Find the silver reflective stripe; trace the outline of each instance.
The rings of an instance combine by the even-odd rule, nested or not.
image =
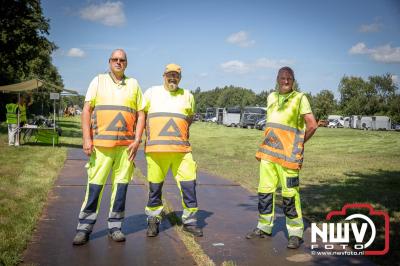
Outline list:
[[[124,106],[110,105],[97,105],[99,106],[95,106],[94,110],[96,111],[101,110],[116,110],[125,111],[133,113],[137,112],[136,111],[136,110],[132,108]]]
[[[124,212],[110,212],[109,214],[109,218],[117,218],[121,219],[119,218],[124,218]]]
[[[94,225],[92,224],[83,224],[79,223],[77,227],[77,230],[80,231],[86,231],[91,232],[92,230]]]
[[[90,213],[80,212],[79,215],[79,219],[95,220],[97,219],[97,214],[95,213]]]
[[[304,134],[304,132],[303,130],[299,130],[299,129],[284,125],[276,123],[268,122],[266,124],[267,129],[268,127],[271,128],[276,128],[293,132],[297,134]]]
[[[299,146],[300,143],[304,142],[304,136],[302,137],[300,137],[300,134],[295,134],[294,147],[292,153],[292,157],[296,158],[296,155],[300,153],[303,154],[304,150],[305,149],[300,149]]]
[[[92,116],[93,120],[93,128],[95,131],[95,135],[99,134],[98,133],[97,118],[97,113],[94,111]]]
[[[122,224],[122,220],[121,222],[108,222],[108,227],[109,229],[116,228],[121,228]]]
[[[148,114],[148,118],[159,117],[175,117],[184,119],[188,119],[188,116],[182,114],[176,113],[160,112],[156,112],[158,113],[152,113]]]
[[[185,224],[196,224],[197,222],[197,217],[196,215],[197,211],[191,211],[187,209],[184,209],[183,212],[181,219],[182,217],[182,223]]]
[[[131,136],[115,135],[98,135],[94,136],[94,139],[99,140],[134,140],[135,136]]]
[[[171,140],[148,140],[150,141],[146,141],[146,146],[159,145],[179,145],[190,146],[190,145],[189,141]]]
[[[182,216],[182,223],[185,224],[195,224],[197,223],[197,219],[196,218],[186,219],[185,220]]]
[[[196,215],[197,211],[191,211],[187,209],[184,209],[183,212],[182,217],[182,221],[192,220],[196,221],[197,219],[196,220]]]
[[[288,162],[297,163],[301,163],[303,161],[302,159],[298,160],[295,157],[294,158],[292,153],[292,157],[288,157],[284,155],[270,151],[261,147],[259,148],[259,152],[261,152],[268,155],[282,159]]]
[[[155,210],[152,210],[148,208],[145,208],[145,213],[147,216],[158,217],[160,216],[162,211],[163,211],[163,206],[160,206],[160,208]]]

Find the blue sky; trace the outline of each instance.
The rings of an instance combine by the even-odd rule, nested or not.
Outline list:
[[[251,89],[257,93],[274,87],[277,68],[288,65],[294,69],[301,90],[315,94],[323,89],[330,89],[337,95],[338,84],[344,75],[364,77],[392,73],[398,85],[400,80],[400,2],[395,0],[337,1],[254,1],[250,0],[212,1],[208,0],[164,1],[76,1],[42,0],[43,15],[50,19],[50,38],[59,48],[53,55],[53,62],[58,68],[67,89],[74,89],[85,95],[88,84],[95,75],[108,70],[108,59],[112,50],[116,48],[124,48],[128,55],[127,75],[136,78],[144,91],[151,86],[161,84],[163,70],[166,64],[173,62],[183,67],[181,87],[193,90],[199,87],[204,91],[227,85],[235,85]]]

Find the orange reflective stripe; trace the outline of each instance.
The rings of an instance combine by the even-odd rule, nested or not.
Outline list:
[[[256,154],[256,158],[264,159],[279,163],[283,166],[288,168],[295,169],[300,169],[302,165],[303,159],[304,135],[304,131],[298,129],[283,125],[275,123],[267,123],[266,125],[265,138],[258,151]]]
[[[190,152],[191,150],[190,144],[188,140],[188,132],[189,128],[188,117],[182,114],[177,113],[160,112],[156,113],[151,113],[147,115],[146,132],[147,138],[145,146],[145,152]]]
[[[95,146],[112,147],[122,145],[128,145],[133,142],[135,136],[134,132],[136,119],[136,113],[134,109],[125,106],[105,105],[99,105],[94,108],[92,119],[92,126],[93,142]]]

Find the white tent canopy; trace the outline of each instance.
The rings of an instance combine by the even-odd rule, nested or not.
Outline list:
[[[33,79],[31,80],[26,81],[19,83],[9,85],[1,86],[0,87],[0,91],[4,92],[21,92],[30,91],[38,88],[44,85],[47,85],[58,90],[59,91],[68,92],[66,93],[72,94],[79,95],[78,92],[77,92],[73,90],[65,89],[57,85],[38,79]]]
[[[33,80],[26,81],[19,83],[9,85],[1,86],[0,87],[0,91],[7,92],[20,92],[33,90],[38,88],[42,86],[43,84],[43,82],[37,79],[31,79]]]

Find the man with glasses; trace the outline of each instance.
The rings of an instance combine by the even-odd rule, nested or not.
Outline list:
[[[301,209],[299,190],[299,174],[303,161],[304,143],[312,137],[318,127],[311,110],[311,108],[306,96],[302,93],[296,91],[296,86],[294,72],[290,67],[283,67],[278,71],[277,80],[277,91],[270,94],[267,100],[267,108],[265,138],[258,151],[255,156],[260,162],[260,177],[258,191],[258,195],[259,201],[258,206],[259,214],[258,225],[253,231],[246,235],[247,239],[256,238],[262,238],[271,236],[274,223],[275,195],[276,190],[279,185],[282,187],[283,207],[283,211],[286,217],[286,225],[289,237],[287,248],[296,249],[301,245],[304,228]]]
[[[111,203],[108,220],[109,236],[112,240],[119,242],[126,241],[121,229],[125,208],[125,202],[128,185],[133,176],[134,166],[133,161],[136,155],[144,128],[145,118],[143,110],[142,91],[136,79],[127,77],[124,73],[128,63],[126,53],[121,49],[115,49],[109,59],[110,73],[101,74],[94,78],[90,84],[86,96],[82,116],[83,150],[90,158],[86,166],[88,174],[88,183],[85,198],[79,214],[79,222],[77,228],[77,233],[73,241],[73,245],[81,245],[86,243],[96,221],[102,195],[107,178],[112,168],[112,174]]]
[[[146,106],[145,111],[147,116],[146,125],[146,138],[145,149],[147,164],[147,176],[149,184],[149,199],[145,211],[148,216],[148,222],[147,237],[154,237],[158,235],[163,207],[162,198],[162,189],[165,178],[170,168],[180,190],[182,198],[183,214],[182,213],[183,230],[187,231],[195,236],[203,236],[202,229],[198,227],[196,214],[198,210],[196,194],[196,164],[192,157],[191,148],[189,141],[189,128],[191,124],[195,110],[194,97],[189,91],[181,88],[178,85],[181,79],[181,66],[174,64],[168,64],[165,69],[163,76],[164,84],[160,86],[154,86],[150,88],[145,92],[144,97]]]

